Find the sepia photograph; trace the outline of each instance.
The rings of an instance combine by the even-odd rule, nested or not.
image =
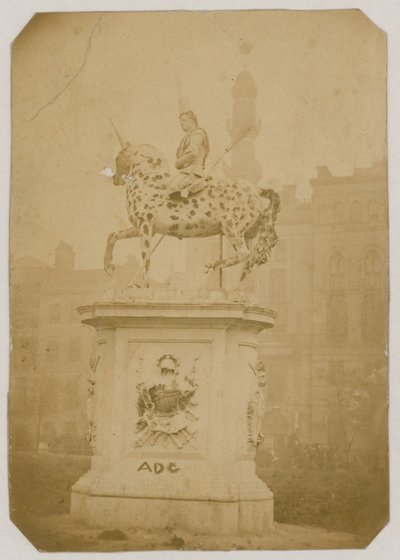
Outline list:
[[[10,520],[37,550],[47,552],[190,551],[366,549],[388,523],[390,503],[388,426],[389,272],[387,117],[387,35],[360,9],[305,10],[258,10],[59,12],[35,13],[11,45],[11,171],[9,259],[10,283],[10,372],[8,394],[8,464]]]

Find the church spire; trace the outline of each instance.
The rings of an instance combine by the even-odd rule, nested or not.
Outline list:
[[[243,139],[233,148],[231,158],[231,166],[225,170],[229,177],[243,179],[256,184],[262,176],[262,169],[260,164],[255,157],[255,141],[259,133],[261,125],[260,119],[256,115],[256,107],[257,89],[253,78],[251,74],[247,69],[243,69],[238,75],[232,89],[233,102],[232,117],[227,123],[227,129],[230,135],[232,144],[247,130],[250,129]],[[240,44],[239,51],[246,56],[251,52],[252,48],[251,44]]]

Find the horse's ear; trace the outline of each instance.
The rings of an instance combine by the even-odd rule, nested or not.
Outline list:
[[[127,141],[122,149],[122,152],[125,152],[131,148],[131,143]]]

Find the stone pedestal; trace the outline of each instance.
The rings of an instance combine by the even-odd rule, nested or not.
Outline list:
[[[263,308],[237,303],[166,303],[99,303],[80,309],[83,323],[93,326],[97,332],[97,354],[92,358],[88,400],[89,436],[93,449],[91,469],[72,487],[71,512],[74,517],[92,526],[108,528],[138,528],[159,529],[176,526],[198,534],[236,535],[241,534],[263,535],[273,523],[273,495],[265,484],[256,476],[254,463],[256,428],[262,404],[260,388],[257,384],[257,334],[273,325],[274,313]]]

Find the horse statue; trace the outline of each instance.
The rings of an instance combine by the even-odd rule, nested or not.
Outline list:
[[[136,237],[140,239],[141,256],[143,261],[142,277],[136,285],[140,287],[148,287],[148,275],[151,253],[151,239],[156,233],[179,238],[191,238],[208,237],[221,234],[227,238],[235,252],[234,257],[224,258],[207,265],[207,269],[215,270],[243,263],[240,279],[240,284],[246,278],[254,266],[267,262],[272,248],[276,245],[278,238],[274,227],[280,207],[280,196],[271,189],[260,189],[252,184],[241,180],[206,178],[202,189],[186,198],[172,198],[170,184],[171,179],[168,163],[163,155],[153,146],[146,144],[133,145],[124,142],[119,138],[122,148],[117,156],[113,182],[115,186],[126,185],[126,201],[129,220],[132,226],[124,230],[111,233],[108,237],[104,260],[105,271],[111,276],[114,270],[113,257],[113,249],[116,242],[121,239]],[[270,204],[266,207],[263,199],[267,199]]]

